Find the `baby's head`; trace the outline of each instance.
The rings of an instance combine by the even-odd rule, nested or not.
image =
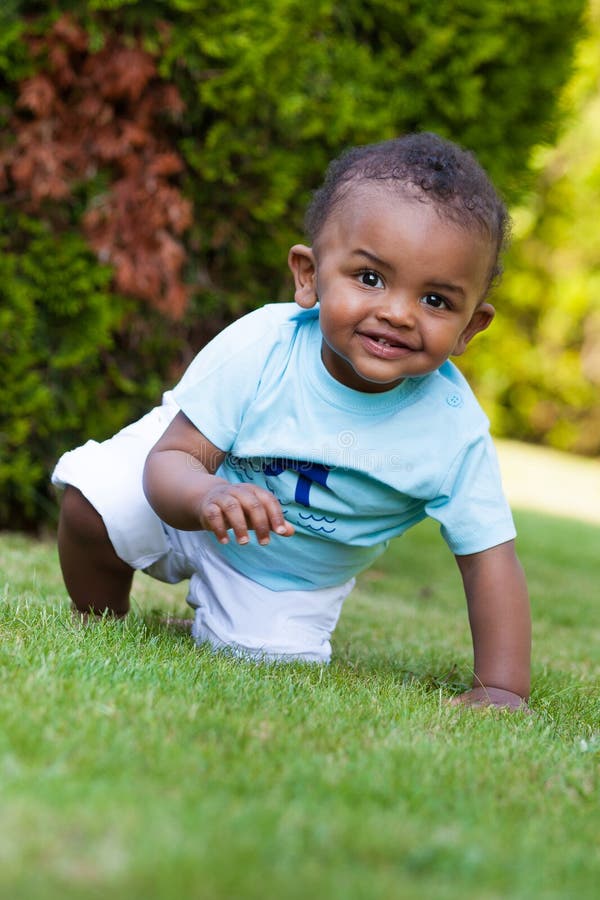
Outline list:
[[[319,304],[319,322],[323,340],[321,356],[326,368],[337,381],[362,392],[388,391],[408,377],[419,377],[437,370],[452,355],[461,355],[474,336],[489,327],[495,311],[485,298],[500,269],[499,258],[508,230],[508,213],[485,173],[471,154],[432,134],[414,134],[379,144],[351,149],[330,165],[323,186],[316,192],[307,214],[306,223],[312,246],[297,244],[291,248],[288,259],[295,282],[295,301],[305,309]]]
[[[345,200],[359,188],[379,187],[432,205],[440,217],[468,231],[472,230],[489,240],[491,262],[487,290],[501,273],[500,256],[508,240],[510,220],[505,206],[485,172],[473,155],[451,142],[431,133],[417,133],[375,144],[356,147],[348,150],[330,164],[324,182],[314,195],[306,215],[305,226],[314,250],[318,255],[319,237],[327,221],[341,210]]]

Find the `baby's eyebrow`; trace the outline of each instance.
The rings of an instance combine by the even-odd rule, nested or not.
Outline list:
[[[466,298],[466,293],[462,286],[457,284],[448,283],[432,281],[428,283],[434,289],[451,293],[456,294],[463,298]]]
[[[394,269],[392,265],[374,254],[362,248],[358,248],[352,251],[352,255],[362,256],[375,265],[380,268],[384,268],[389,270]]]

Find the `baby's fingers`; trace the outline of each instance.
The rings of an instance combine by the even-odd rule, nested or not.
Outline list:
[[[283,536],[289,536],[295,532],[293,526],[285,520],[281,506],[276,497],[266,490],[259,488],[247,488],[239,497],[249,529],[255,532],[257,541],[262,545],[269,544],[271,531]]]
[[[264,534],[256,532],[260,543],[265,544],[269,542],[270,532],[271,531],[281,536],[289,536],[293,535],[295,530],[292,524],[285,519],[281,505],[275,496],[266,491],[261,490],[260,493],[265,512],[268,518],[269,530]]]
[[[210,501],[204,505],[200,513],[200,523],[205,530],[210,531],[215,535],[219,542],[225,544],[229,542],[228,530],[229,526],[223,510],[218,502],[214,501]]]
[[[245,544],[249,542],[249,530],[257,531],[257,537],[260,541],[265,532],[268,536],[268,520],[260,501],[250,492],[238,489],[238,491],[226,494],[220,501],[219,505],[226,528],[232,530],[238,544]],[[227,543],[227,535],[225,540],[220,539],[222,543]]]
[[[293,526],[285,520],[279,502],[270,492],[247,485],[227,485],[227,487],[220,487],[205,498],[200,515],[203,526],[214,533],[221,543],[228,543],[228,530],[233,531],[237,543],[244,544],[249,543],[249,531],[254,531],[259,543],[265,544],[269,542],[271,530],[286,537],[294,533]]]
[[[236,522],[232,520],[231,524],[238,542],[242,544],[249,541],[247,528],[255,532],[257,541],[261,544],[268,544],[271,524],[269,513],[269,502],[272,495],[265,495],[257,489],[246,488],[235,498],[239,500],[244,517],[244,529],[238,529]]]

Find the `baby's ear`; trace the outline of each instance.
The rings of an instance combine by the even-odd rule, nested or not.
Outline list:
[[[468,324],[459,337],[451,355],[461,355],[465,350],[468,344],[474,336],[488,328],[492,321],[495,315],[495,308],[490,304],[486,302],[478,306]]]
[[[290,249],[288,256],[288,264],[294,277],[295,287],[295,293],[294,297],[297,304],[303,308],[312,308],[317,301],[316,280],[316,264],[312,248],[298,243]]]

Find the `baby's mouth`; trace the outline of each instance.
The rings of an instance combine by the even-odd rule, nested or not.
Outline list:
[[[378,348],[382,351],[410,352],[417,349],[407,342],[402,340],[395,335],[366,332],[358,332],[359,336],[365,344],[373,348]]]

